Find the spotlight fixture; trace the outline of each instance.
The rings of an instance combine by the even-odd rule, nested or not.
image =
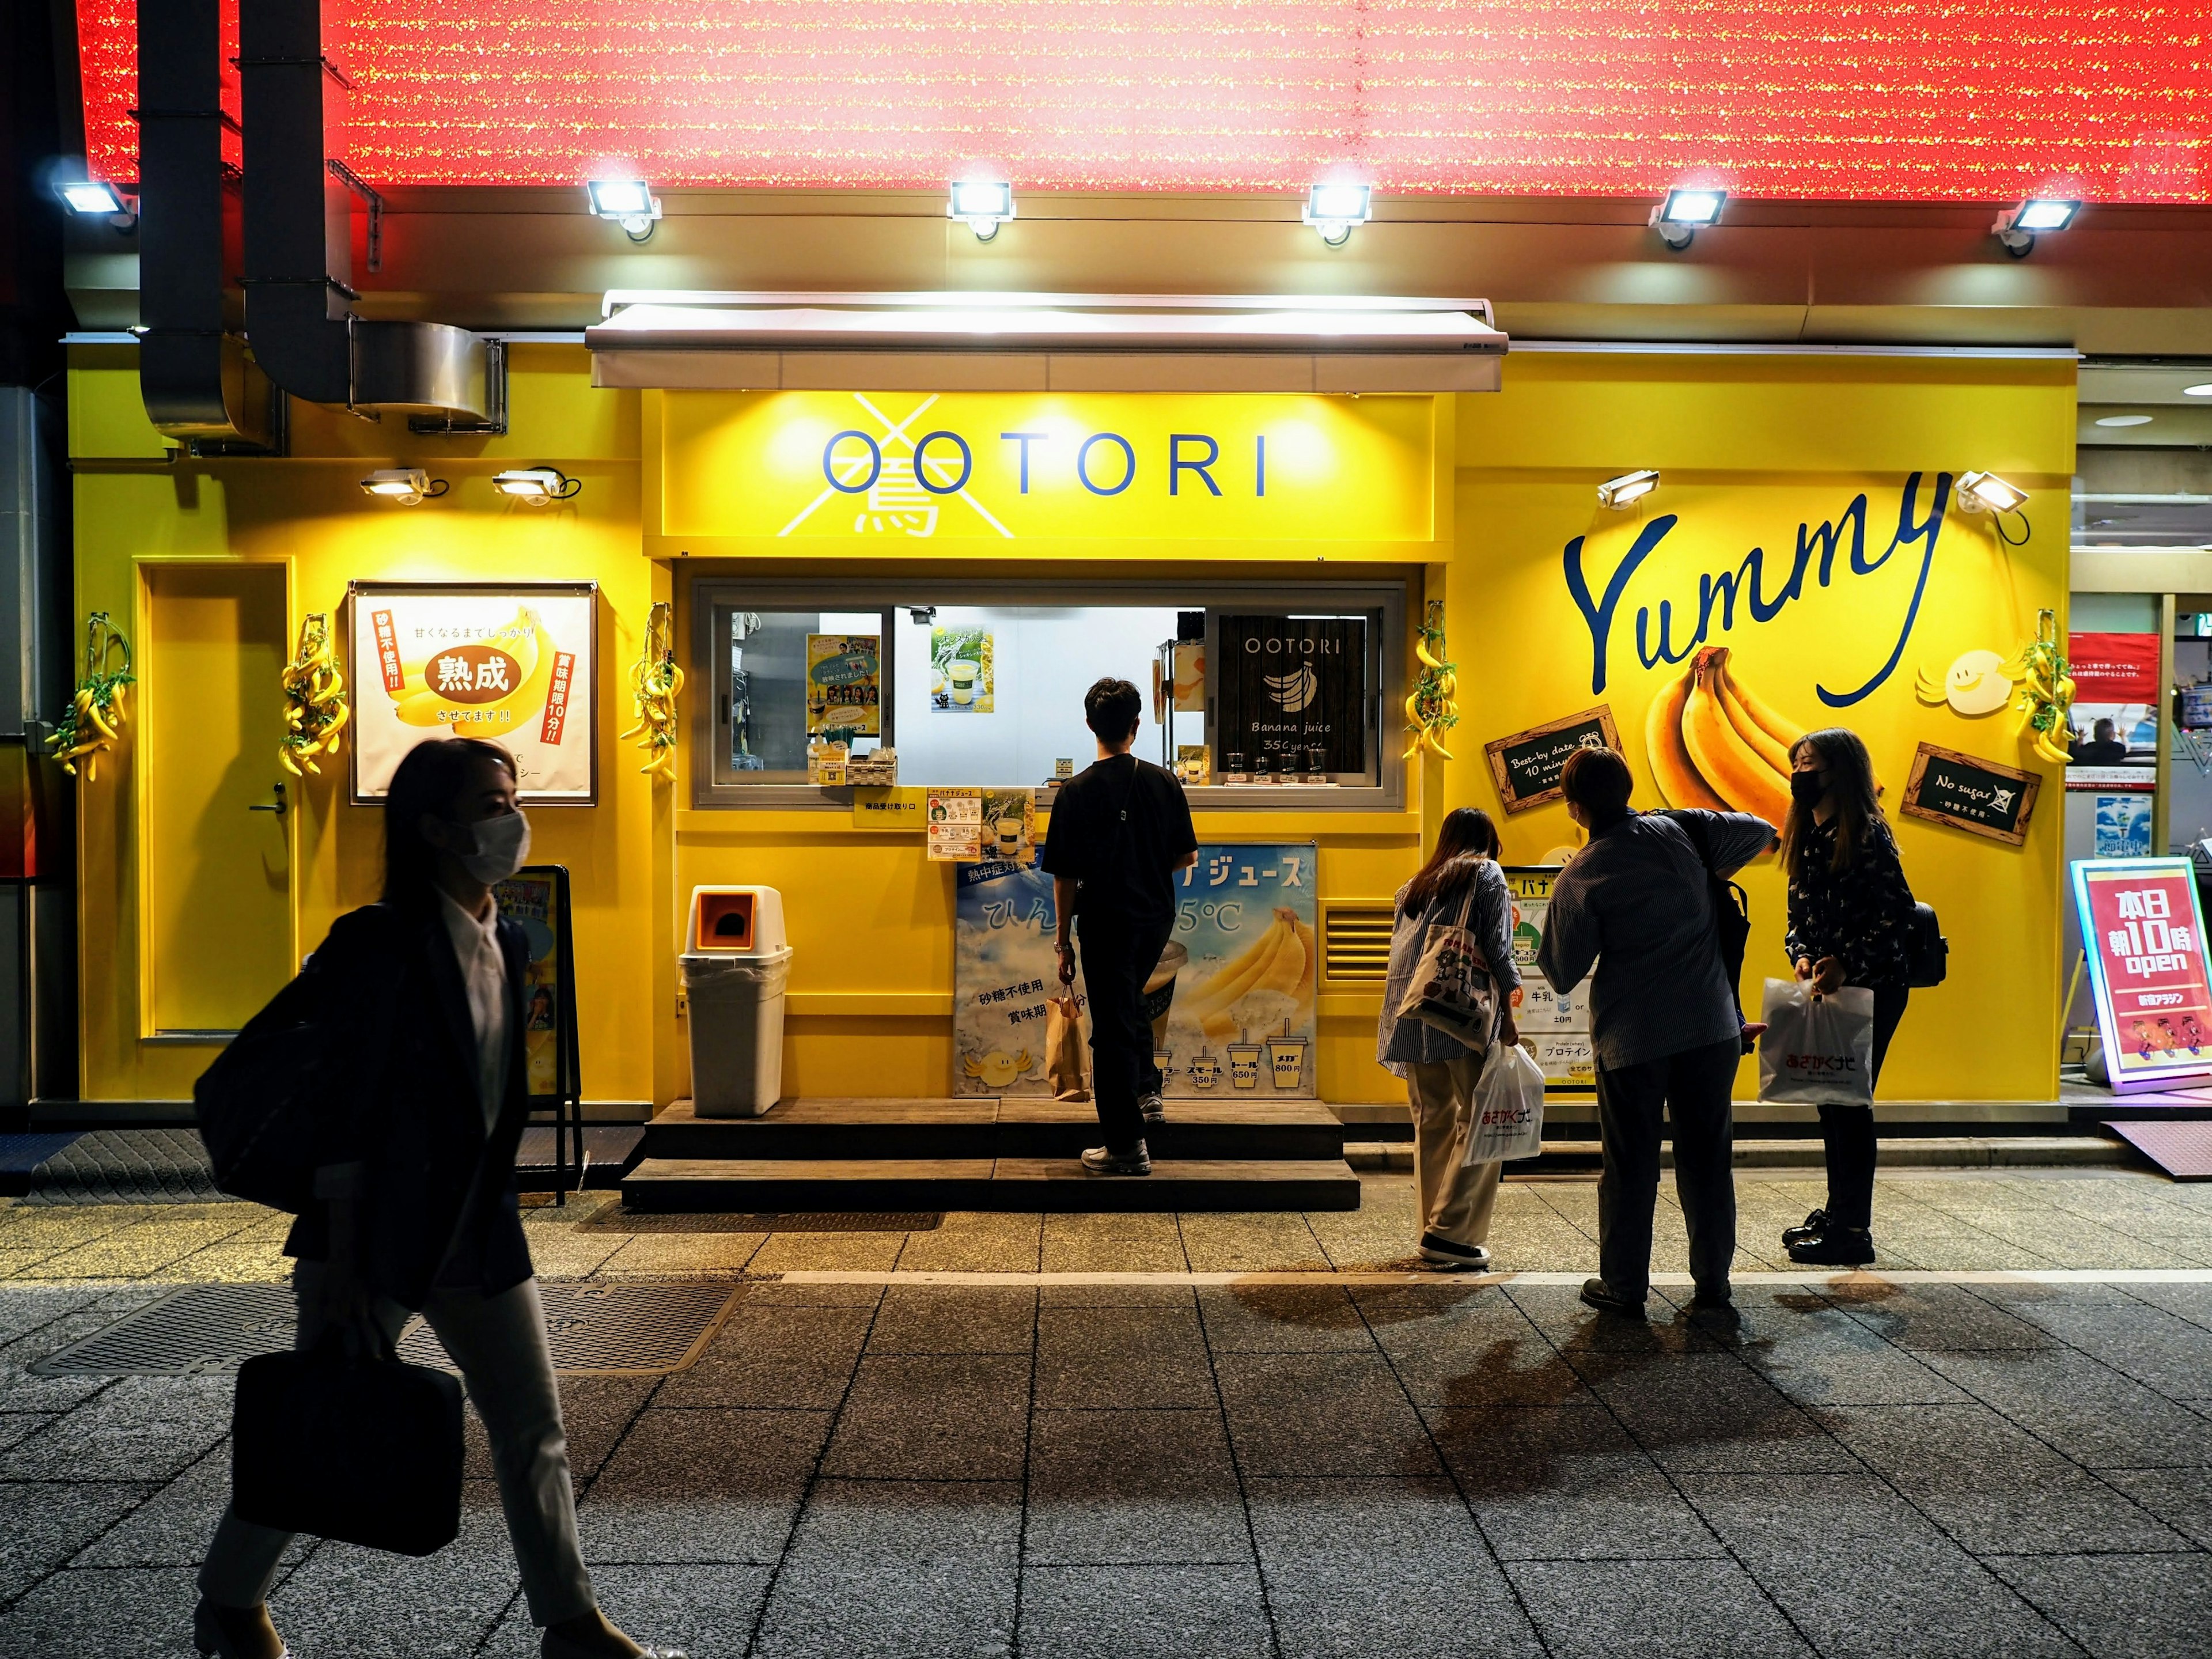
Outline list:
[[[2020,509],[2028,498],[2028,493],[1987,471],[1969,471],[1959,476],[1956,487],[1959,503],[1966,511],[2001,514]]]
[[[1678,187],[1670,189],[1662,204],[1652,210],[1649,222],[1668,247],[1679,251],[1690,246],[1697,229],[1718,224],[1728,198],[1726,190]]]
[[[1597,486],[1597,495],[1601,505],[1608,509],[1623,510],[1656,489],[1660,481],[1660,473],[1656,470],[1648,469],[1633,471],[1608,479]]]
[[[980,242],[991,240],[1003,224],[1009,222],[1017,216],[1011,183],[1004,180],[970,179],[956,181],[951,185],[946,216],[966,223]]]
[[[1990,230],[2013,258],[2025,258],[2032,252],[2037,235],[2068,228],[2083,204],[2077,199],[2051,198],[2028,198],[1999,214]]]
[[[137,220],[134,202],[106,181],[93,179],[64,179],[54,184],[55,192],[71,213],[81,217],[106,217],[117,230],[128,230]]]
[[[1333,247],[1344,246],[1355,228],[1372,218],[1371,186],[1365,184],[1334,183],[1311,185],[1301,217],[1303,222],[1316,229],[1325,245]]]
[[[654,223],[663,216],[662,207],[644,180],[633,178],[600,179],[587,182],[586,189],[592,212],[599,217],[618,223],[634,242],[642,242],[651,236]]]
[[[494,475],[492,481],[496,490],[538,507],[553,501],[568,499],[580,492],[582,481],[567,477],[554,467],[505,470]]]
[[[2212,380],[2203,383],[2183,387],[2183,395],[2197,398],[2212,398]]]
[[[2098,418],[2094,423],[2100,428],[2130,428],[2150,424],[2154,420],[2154,416],[2140,414],[2113,416]]]
[[[939,609],[933,605],[908,606],[910,623],[919,626],[927,626],[934,623]]]
[[[360,487],[368,495],[410,506],[445,495],[450,488],[447,480],[430,478],[422,468],[376,469],[360,481]]]

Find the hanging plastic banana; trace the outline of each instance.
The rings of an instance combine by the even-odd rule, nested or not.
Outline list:
[[[97,759],[118,740],[126,716],[125,702],[127,688],[135,683],[130,644],[105,611],[93,611],[88,617],[82,675],[71,702],[48,742],[66,772],[76,776],[80,759],[83,763],[82,775],[88,782],[96,781]]]
[[[1425,748],[1443,759],[1455,758],[1443,745],[1439,735],[1457,725],[1455,665],[1443,658],[1446,647],[1442,600],[1428,601],[1425,622],[1416,635],[1415,648],[1421,670],[1404,704],[1407,729],[1415,733],[1402,758],[1411,758]]]
[[[295,775],[320,772],[316,756],[333,757],[338,753],[341,733],[350,715],[344,696],[344,678],[335,660],[328,613],[311,613],[302,620],[295,659],[282,672],[287,730],[279,741],[279,764]]]
[[[2039,610],[2037,636],[2000,671],[2020,683],[2014,705],[2022,713],[2018,735],[2037,757],[2064,765],[2070,758],[2067,743],[2075,681],[2068,675],[2068,663],[2058,641],[2054,611]]]
[[[641,655],[630,672],[636,724],[619,735],[624,739],[635,737],[649,756],[641,773],[673,782],[677,734],[677,700],[686,678],[675,661],[672,605],[666,602],[655,602],[651,608]]]

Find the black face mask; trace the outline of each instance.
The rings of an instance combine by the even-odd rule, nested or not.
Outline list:
[[[1817,806],[1827,793],[1825,775],[1816,771],[1793,772],[1790,778],[1790,789],[1793,799],[1799,805],[1808,809]]]

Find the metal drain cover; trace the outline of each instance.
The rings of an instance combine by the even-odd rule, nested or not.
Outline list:
[[[191,1285],[171,1293],[31,1365],[31,1373],[40,1376],[187,1376],[229,1373],[249,1357],[291,1348],[295,1331],[293,1294],[287,1284]],[[540,1284],[555,1370],[571,1373],[665,1374],[691,1364],[726,1316],[739,1287],[726,1283],[694,1281],[679,1283]],[[452,1368],[452,1362],[426,1322],[417,1316],[403,1330],[398,1351],[411,1363]]]

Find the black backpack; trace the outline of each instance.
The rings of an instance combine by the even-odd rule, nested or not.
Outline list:
[[[1684,813],[1669,813],[1669,817],[1684,830],[1706,872],[1709,894],[1716,925],[1718,953],[1727,977],[1740,1028],[1746,1026],[1741,1002],[1741,983],[1750,931],[1747,896],[1740,885],[1716,871],[1705,827],[1699,819]],[[1753,1052],[1753,1039],[1744,1039],[1743,1053]]]
[[[311,1202],[319,1133],[311,1104],[312,1085],[327,1053],[325,1032],[318,1019],[315,978],[311,969],[293,980],[246,1024],[193,1086],[199,1132],[210,1158],[216,1186],[224,1193],[296,1215]]]
[[[1911,988],[1928,988],[1941,985],[1947,978],[1948,946],[1935,908],[1926,902],[1917,902],[1905,928],[1908,986]]]

